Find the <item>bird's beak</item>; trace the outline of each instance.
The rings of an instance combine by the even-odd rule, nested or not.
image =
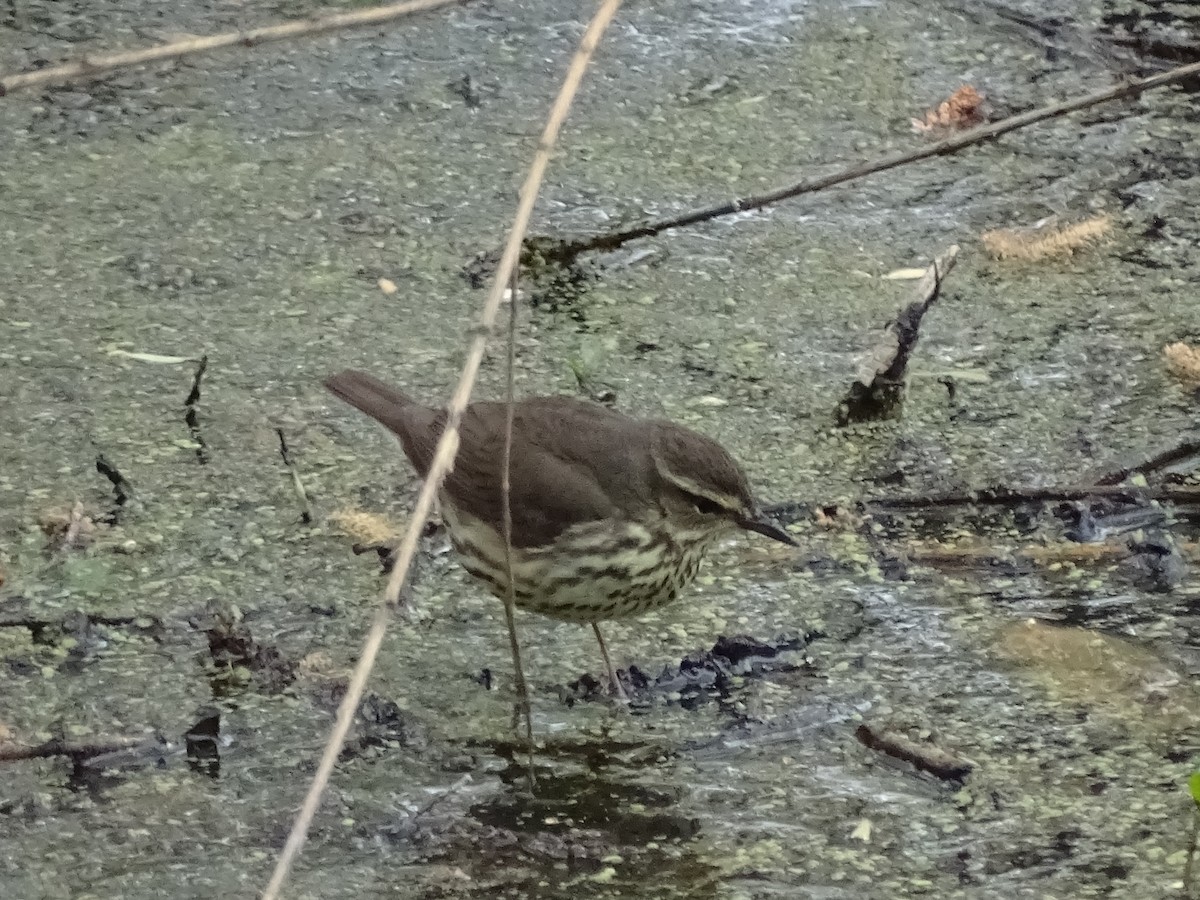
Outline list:
[[[738,514],[734,520],[737,526],[745,530],[752,531],[781,542],[793,546],[798,546],[797,541],[787,532],[759,511],[756,510],[749,514]]]

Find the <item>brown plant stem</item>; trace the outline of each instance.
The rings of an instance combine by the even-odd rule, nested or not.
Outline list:
[[[301,523],[308,525],[314,521],[314,515],[311,503],[295,462],[293,458],[282,427],[276,427],[276,433],[278,438],[281,458],[289,474],[293,489],[301,510]]]
[[[1187,900],[1192,900],[1195,895],[1194,865],[1197,849],[1197,844],[1200,839],[1200,807],[1193,802],[1191,824],[1188,839],[1188,848],[1182,880],[1183,890],[1183,897]]]
[[[535,747],[530,696],[524,675],[515,620],[515,583],[512,554],[511,465],[514,418],[515,386],[515,351],[519,262],[513,269],[510,281],[510,311],[508,323],[506,365],[506,414],[501,483],[505,565],[508,585],[503,598],[506,622],[514,671],[514,681],[525,727],[528,756],[527,778],[530,790],[534,787],[534,771],[533,758]]]

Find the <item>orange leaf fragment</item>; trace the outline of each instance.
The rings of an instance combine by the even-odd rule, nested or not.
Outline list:
[[[914,132],[925,133],[943,130],[964,130],[982,124],[985,120],[984,108],[985,97],[971,85],[962,85],[950,97],[935,108],[927,111],[921,119],[911,119]]]

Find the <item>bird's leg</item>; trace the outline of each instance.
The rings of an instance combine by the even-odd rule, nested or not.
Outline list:
[[[621,703],[628,704],[629,699],[621,683],[611,662],[606,645],[597,622],[592,622],[592,628],[599,644],[600,649],[614,692]]]
[[[518,709],[524,720],[526,742],[529,755],[529,768],[528,773],[531,790],[533,786],[533,756],[535,745],[531,712],[531,706],[527,684],[523,671],[518,637],[515,624],[514,608],[511,596],[506,596],[504,604],[506,623],[510,641],[510,648],[514,671],[514,683],[517,695],[515,714]]]

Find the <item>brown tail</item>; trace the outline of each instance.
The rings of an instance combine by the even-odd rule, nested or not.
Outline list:
[[[324,384],[333,394],[362,412],[383,424],[398,435],[405,436],[411,427],[412,419],[410,408],[416,405],[414,400],[402,391],[385,383],[366,373],[354,370],[345,370],[326,379]]]
[[[443,428],[444,412],[418,403],[402,391],[360,371],[347,370],[327,378],[324,385],[336,396],[382,424],[398,436],[407,457],[422,476],[428,471],[433,449]]]

